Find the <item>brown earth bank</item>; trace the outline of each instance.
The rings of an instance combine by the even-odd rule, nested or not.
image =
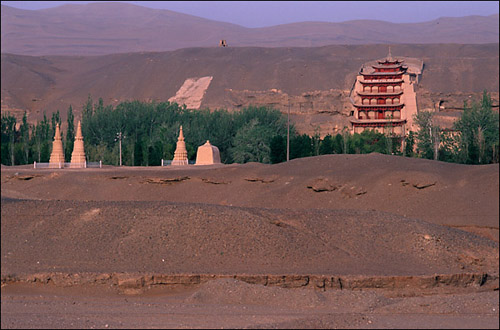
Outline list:
[[[41,170],[27,166],[1,167],[1,230],[2,328],[33,327],[138,327],[332,328],[498,328],[498,165],[470,166],[375,154],[365,155],[332,155],[297,159],[284,164],[266,165],[257,163],[207,166],[128,168]]]
[[[457,329],[471,328],[498,329],[498,291],[471,292],[425,295],[411,295],[394,292],[371,290],[336,290],[322,291],[299,288],[291,289],[250,284],[232,279],[218,279],[195,287],[151,290],[140,295],[120,294],[107,287],[68,287],[64,288],[38,284],[20,284],[3,286],[1,290],[2,328],[206,328],[284,328],[309,329],[356,328],[360,329],[401,328],[411,329],[434,328]]]
[[[421,219],[435,224],[466,228],[473,227],[498,230],[499,204],[499,185],[498,164],[475,166],[449,163],[372,153],[367,155],[328,155],[296,159],[286,163],[271,165],[256,163],[204,166],[132,167],[121,167],[105,166],[101,169],[66,169],[62,170],[34,169],[30,165],[13,167],[1,166],[2,197],[49,200],[97,201],[164,201],[211,204],[246,207],[301,209],[344,209],[389,212],[400,216]]]
[[[277,274],[392,275],[452,274],[462,272],[494,272],[498,267],[498,243],[460,230],[375,211],[323,210],[306,210],[262,209],[196,204],[169,204],[165,202],[133,202],[29,201],[2,199],[2,216],[2,274],[17,274],[53,271],[69,273],[88,272],[99,273],[112,272],[197,273],[220,274]]]
[[[169,100],[190,103],[190,99],[201,108],[237,110],[250,105],[274,107],[286,114],[290,103],[291,118],[301,133],[313,134],[318,127],[322,136],[332,132],[334,127],[348,125],[348,117],[353,108],[349,99],[350,92],[361,66],[366,63],[386,56],[390,47],[386,44],[368,45],[333,45],[321,47],[288,47],[266,48],[257,47],[201,48],[189,48],[166,52],[152,52],[117,54],[102,56],[29,56],[1,54],[2,113],[10,112],[20,120],[25,110],[31,123],[41,119],[45,110],[48,116],[57,110],[61,112],[64,127],[68,107],[72,104],[77,120],[89,95],[96,101],[101,96],[105,104],[114,106],[126,100],[155,101],[159,102]],[[416,89],[419,110],[436,110],[442,118],[442,126],[451,126],[452,121],[460,115],[464,100],[479,100],[484,89],[491,93],[494,109],[498,108],[499,72],[499,54],[498,44],[390,44],[393,56],[419,59],[424,62],[422,74]],[[212,76],[207,89],[200,89],[196,95],[176,95],[186,81]]]

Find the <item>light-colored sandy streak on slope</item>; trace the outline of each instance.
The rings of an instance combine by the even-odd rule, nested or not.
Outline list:
[[[175,96],[170,98],[168,102],[175,102],[181,105],[185,104],[187,108],[192,109],[199,109],[200,106],[205,93],[211,82],[213,77],[211,76],[205,76],[207,77],[195,78],[190,78],[186,79],[184,83],[177,92]]]

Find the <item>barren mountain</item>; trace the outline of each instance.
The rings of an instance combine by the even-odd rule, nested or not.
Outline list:
[[[33,11],[17,9],[2,5],[1,28],[1,42],[2,52],[30,55],[98,55],[129,52],[152,51],[166,51],[192,47],[216,47],[221,39],[226,39],[229,46],[294,47],[313,47],[336,44],[449,43],[472,43],[476,44],[497,42],[499,37],[499,27],[498,14],[489,16],[471,16],[455,18],[444,17],[428,22],[400,24],[371,20],[360,20],[337,23],[317,22],[307,22],[288,24],[262,28],[247,28],[233,24],[214,21],[167,10],[153,9],[129,4],[109,2],[78,5],[65,5],[54,8]]]
[[[333,128],[348,125],[348,115],[353,108],[348,97],[356,75],[363,64],[384,57],[390,44],[394,55],[423,62],[423,74],[416,90],[419,109],[445,110],[439,117],[441,126],[448,127],[458,115],[464,100],[477,99],[485,89],[493,94],[494,106],[498,105],[498,38],[499,34],[498,15],[440,19],[423,23],[401,24],[364,20],[338,23],[306,22],[252,29],[165,10],[158,10],[127,4],[110,2],[81,5],[68,5],[36,11],[22,10],[2,5],[1,36],[2,47],[1,70],[1,98],[2,112],[8,111],[20,119],[24,111],[28,111],[28,121],[33,122],[43,117],[44,111],[49,115],[59,109],[64,117],[71,103],[77,116],[89,94],[96,100],[101,96],[105,103],[115,105],[125,100],[170,101],[196,108],[222,108],[233,110],[252,105],[274,107],[285,113],[290,108],[291,118],[300,132],[311,134],[319,129],[322,136],[332,132]],[[229,48],[217,47],[219,39],[227,39]]]

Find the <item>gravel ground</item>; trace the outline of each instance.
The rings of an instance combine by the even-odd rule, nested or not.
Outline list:
[[[1,222],[2,328],[345,328],[498,328],[498,224],[499,176],[498,165],[470,166],[372,154],[368,155],[333,155],[294,160],[286,164],[266,165],[253,163],[200,167],[71,169],[57,170],[36,170],[27,166],[1,167]],[[209,274],[212,280],[179,285],[154,285],[155,276],[177,275]],[[327,276],[329,285],[314,282],[313,276]],[[86,284],[71,282],[86,276],[96,279]],[[293,282],[280,282],[280,275],[285,275]],[[136,284],[149,276],[150,282]]]

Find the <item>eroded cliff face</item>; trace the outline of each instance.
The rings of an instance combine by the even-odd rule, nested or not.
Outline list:
[[[349,97],[352,90],[342,90],[334,89],[305,92],[298,95],[287,93],[277,89],[263,90],[239,90],[227,89],[225,93],[226,97],[220,102],[202,102],[201,107],[210,109],[223,108],[234,111],[250,106],[263,106],[272,107],[279,110],[284,114],[290,113],[290,117],[298,132],[311,135],[318,133],[323,137],[328,134],[336,134],[345,126],[350,127],[349,118],[354,109]],[[454,92],[446,93],[429,91],[416,85],[418,111],[433,111],[441,127],[446,128],[451,128],[454,121],[460,117],[463,110],[464,101],[470,102],[480,100],[483,92]],[[489,92],[491,96],[494,110],[499,111],[499,92]]]
[[[331,133],[334,128],[349,125],[347,118],[353,110],[349,97],[360,68],[387,55],[389,45],[371,45],[343,46],[334,45],[325,47],[279,48],[239,47],[188,48],[172,52],[118,54],[92,57],[58,57],[54,56],[38,57],[2,54],[1,87],[1,99],[2,113],[10,112],[20,119],[26,110],[29,122],[33,123],[59,110],[64,124],[67,109],[71,104],[77,119],[90,93],[95,102],[101,97],[105,104],[115,106],[124,101],[131,100],[163,102],[169,100],[185,103],[191,108],[226,109],[233,112],[250,105],[274,107],[286,114],[290,104],[290,118],[300,133],[313,134],[319,130],[321,136]],[[479,45],[436,44],[432,45],[392,45],[391,49],[394,56],[414,59],[423,63],[420,77],[415,86],[418,110],[435,109],[445,119],[459,116],[464,100],[479,100],[484,89],[492,95],[494,108],[498,110],[499,70],[499,43]]]
[[[289,93],[276,89],[272,89],[265,91],[235,90],[227,88],[225,102],[223,107],[237,111],[239,109],[249,106],[265,106],[274,108],[279,110],[285,114],[290,114],[290,119],[300,133],[312,134],[319,133],[322,137],[328,134],[333,134],[335,129],[339,130],[349,125],[348,116],[352,110],[352,106],[349,100],[349,90],[337,90],[333,89],[329,90],[304,92],[298,95]]]

